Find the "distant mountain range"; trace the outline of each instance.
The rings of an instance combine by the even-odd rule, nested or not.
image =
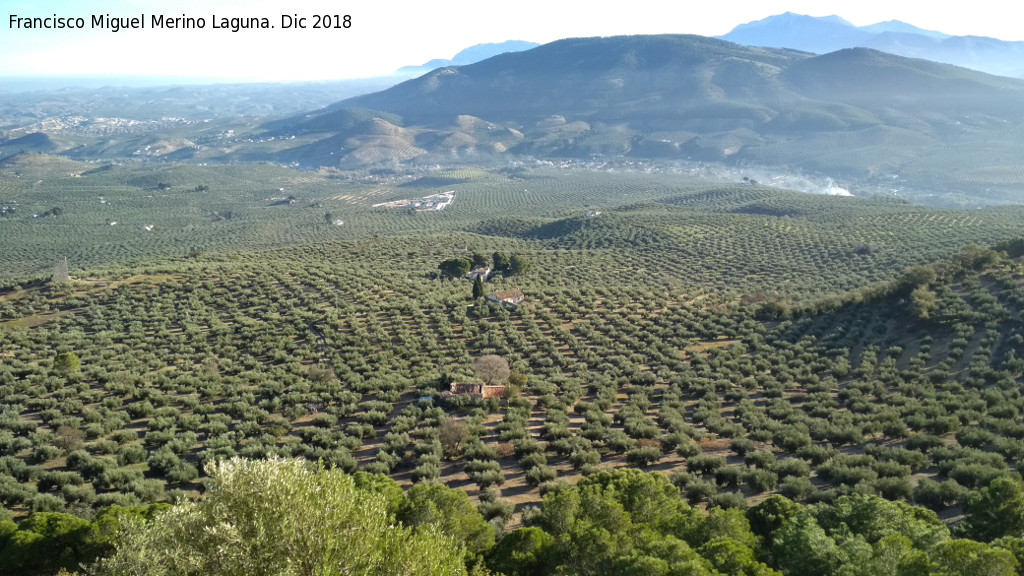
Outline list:
[[[499,43],[478,44],[462,50],[451,59],[434,59],[418,66],[406,66],[399,69],[395,74],[417,76],[441,68],[449,66],[461,66],[475,63],[500,54],[528,50],[540,45],[536,43],[525,41],[511,40]]]
[[[900,21],[891,21],[859,27],[837,16],[816,17],[786,13],[738,26],[719,38],[744,45],[795,49],[822,54],[846,48],[861,47],[875,49],[893,54],[951,64],[998,75],[1024,78],[1024,42],[1009,42],[991,38],[974,36],[952,36],[936,31],[924,30]]]
[[[941,111],[953,123],[960,115],[981,114],[1020,118],[1023,81],[1001,78],[943,64],[895,56],[870,49],[848,49],[821,56],[785,49],[752,48],[701,36],[665,35],[562,39],[525,52],[503,54],[472,65],[438,70],[380,92],[355,97],[328,107],[333,110],[352,106],[390,112],[413,124],[433,123],[468,114],[494,121],[534,121],[556,114],[584,121],[627,122],[638,128],[704,130],[710,121],[726,129],[770,123],[774,131],[791,126],[778,113],[821,115],[818,122],[803,122],[804,129],[826,129],[888,123],[878,115],[899,112],[913,117]]]
[[[620,157],[717,161],[808,170],[838,177],[907,183],[918,187],[976,192],[998,197],[1021,194],[1015,175],[1024,157],[1024,81],[862,48],[846,49],[819,56],[797,50],[750,47],[700,36],[666,35],[559,40],[524,52],[507,53],[467,66],[443,68],[377,93],[351,98],[314,112],[266,125],[272,137],[297,138],[296,145],[271,158],[311,166],[359,167],[378,163],[460,161],[503,155],[551,158]]]
[[[217,125],[177,124],[130,134],[120,127],[83,125],[41,136],[20,130],[0,134],[0,157],[21,151],[56,153],[83,160],[143,155],[166,160],[209,162],[273,161],[295,166],[353,169],[415,163],[454,163],[549,159],[721,162],[736,167],[767,167],[780,172],[811,172],[875,191],[913,189],[921,193],[999,202],[1024,200],[1024,81],[866,48],[847,48],[821,55],[795,49],[752,47],[714,38],[684,35],[564,39],[524,51],[502,53],[470,65],[443,67],[379,92],[349,98],[316,110],[265,122],[226,119]],[[852,34],[866,33],[835,18],[811,20]],[[890,21],[870,28],[888,33],[906,33],[907,25]],[[911,34],[938,38],[937,33],[922,31]],[[841,36],[822,31],[821,39]]]

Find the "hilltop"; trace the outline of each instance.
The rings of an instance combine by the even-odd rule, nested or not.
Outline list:
[[[513,40],[503,42],[479,44],[471,46],[462,50],[450,59],[433,59],[421,65],[402,67],[395,74],[404,75],[413,75],[418,76],[436,69],[451,66],[460,66],[475,63],[500,54],[511,52],[517,52],[530,49],[540,45],[532,42]]]
[[[736,26],[733,30],[718,38],[747,45],[798,49],[818,54],[822,54],[846,48],[865,47],[903,56],[925,59],[964,67],[992,74],[1020,78],[1024,77],[1024,42],[1012,42],[977,36],[953,36],[936,31],[926,30],[896,20],[858,27],[837,16],[814,17],[791,13],[787,13]]]

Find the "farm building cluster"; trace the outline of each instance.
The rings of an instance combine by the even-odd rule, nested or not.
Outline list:
[[[441,211],[453,202],[455,198],[455,190],[415,199],[406,199],[376,204],[372,207],[395,208],[410,208],[418,212],[433,211]]]

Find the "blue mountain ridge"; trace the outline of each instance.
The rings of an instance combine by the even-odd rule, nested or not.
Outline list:
[[[978,36],[952,36],[937,31],[925,30],[904,22],[895,20],[859,27],[837,16],[815,17],[787,12],[783,14],[736,26],[732,31],[718,38],[745,45],[754,46],[796,49],[817,54],[823,54],[847,48],[870,48],[897,55],[930,60],[959,66],[997,75],[1024,78],[1024,42],[1013,42]]]

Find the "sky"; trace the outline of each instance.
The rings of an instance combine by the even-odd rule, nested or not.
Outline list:
[[[736,25],[787,12],[817,16],[838,15],[859,26],[894,19],[949,34],[986,36],[1024,42],[1024,30],[1002,0],[973,0],[967,13],[963,3],[926,3],[897,0],[732,0],[728,2],[649,0],[571,2],[552,0],[489,1],[485,0],[164,0],[158,3],[145,0],[0,0],[0,90],[5,76],[99,76],[180,78],[195,81],[249,81],[272,82],[311,81],[387,75],[405,65],[417,65],[436,58],[450,58],[462,49],[479,43],[523,40],[544,43],[562,38],[632,34],[685,33],[711,36],[725,34]],[[83,19],[85,29],[50,30],[19,27],[12,17],[54,17]],[[204,29],[153,29],[152,16],[159,15],[205,19]],[[129,18],[144,16],[145,28],[116,31],[92,26],[92,16]],[[219,27],[222,18],[266,17],[274,28],[233,31]],[[350,28],[313,29],[317,15],[351,16]],[[286,16],[305,18],[306,27],[283,27]]]

